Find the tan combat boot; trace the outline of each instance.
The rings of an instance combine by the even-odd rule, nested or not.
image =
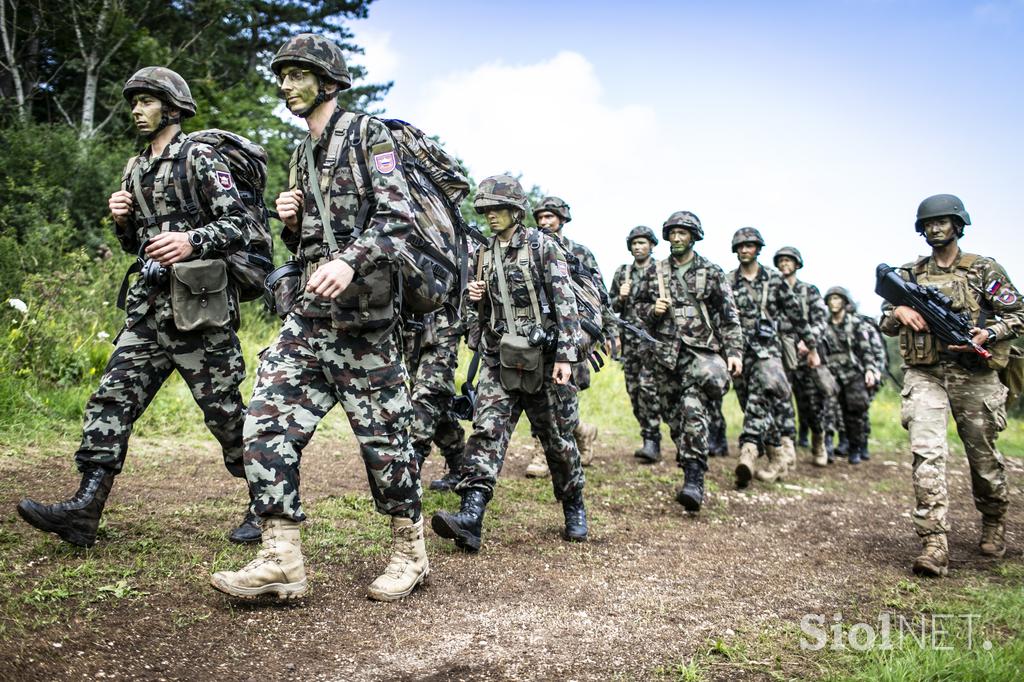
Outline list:
[[[215,589],[238,598],[252,599],[264,594],[274,593],[280,601],[304,596],[308,590],[300,542],[300,523],[279,517],[269,517],[262,520],[262,547],[256,558],[237,572],[225,571],[211,575],[211,583]]]
[[[755,470],[755,463],[758,457],[758,449],[755,443],[745,442],[741,444],[739,458],[739,462],[735,470],[737,488],[744,488],[748,486]]]
[[[598,428],[594,425],[580,422],[574,431],[574,435],[580,455],[582,466],[590,466],[594,458],[594,445],[598,436]]]
[[[758,480],[770,483],[775,481],[779,478],[783,464],[783,457],[780,446],[765,445],[765,450],[767,465],[759,466],[755,474]]]
[[[391,522],[394,541],[394,553],[389,564],[383,573],[368,587],[368,597],[378,601],[395,601],[409,595],[418,584],[426,582],[430,571],[428,558],[426,556],[422,517],[414,523],[410,518],[393,516]]]
[[[780,457],[779,464],[779,479],[795,471],[796,465],[796,453],[795,444],[792,438],[788,437],[782,437],[779,452]]]
[[[820,432],[812,433],[812,453],[813,457],[812,464],[818,467],[826,467],[828,462],[824,439],[824,434]]]
[[[921,554],[914,560],[912,569],[915,574],[932,577],[940,577],[948,574],[948,554],[947,539],[944,533],[926,535],[923,539],[923,549]]]
[[[986,557],[999,558],[1003,557],[1006,551],[1005,542],[1005,525],[1002,517],[987,516],[983,516],[982,532],[979,547],[980,553]]]
[[[535,451],[534,455],[526,469],[525,474],[527,478],[535,478],[548,477],[550,472],[547,463],[546,457],[543,446],[537,438],[533,439]]]

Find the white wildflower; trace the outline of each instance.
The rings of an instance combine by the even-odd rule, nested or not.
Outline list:
[[[97,333],[97,338],[100,340],[105,340],[109,338],[110,338],[110,334],[104,331],[101,331]]]
[[[23,314],[26,314],[28,310],[28,306],[22,299],[12,298],[7,300],[8,305]]]

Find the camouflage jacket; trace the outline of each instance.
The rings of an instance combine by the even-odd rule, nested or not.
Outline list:
[[[648,272],[651,271],[651,276],[655,276],[656,261],[655,257],[650,257],[644,266],[639,266],[634,263],[624,264],[617,268],[612,280],[610,294],[612,310],[619,315],[622,319],[643,329],[647,328],[647,321],[640,315],[637,304],[637,295],[640,289],[641,282]],[[640,340],[627,330],[623,328],[622,333],[624,342],[636,345],[641,344]],[[630,295],[626,297],[620,297],[619,292],[628,275],[631,283]]]
[[[369,117],[366,138],[363,143],[371,186],[364,189],[355,155],[356,151],[346,142],[331,172],[328,197],[324,192],[324,200],[329,202],[330,220],[340,251],[335,257],[341,259],[354,269],[357,277],[364,277],[384,265],[393,263],[399,253],[408,249],[405,240],[411,232],[414,218],[404,171],[391,134],[379,119]],[[303,144],[311,143],[318,177],[311,178],[300,146],[296,167],[296,186],[304,193],[300,230],[283,229],[282,238],[285,245],[307,263],[314,263],[328,257],[329,249],[311,183],[320,181],[319,175],[324,165],[332,135],[348,133],[346,112],[339,108],[333,115],[320,138],[314,142],[308,138]],[[331,300],[304,293],[296,306],[297,313],[311,317],[326,317],[331,315]],[[368,201],[366,226],[357,226],[357,216]],[[376,163],[377,158],[386,159],[387,163]]]
[[[896,269],[902,278],[922,285],[936,287],[953,301],[953,311],[966,312],[976,325],[991,329],[997,336],[997,343],[989,343],[989,348],[1004,365],[1009,349],[1009,342],[1024,332],[1024,302],[1005,271],[994,259],[961,252],[947,269],[938,267],[929,255]],[[905,362],[911,365],[924,365],[933,364],[941,359],[953,360],[969,366],[981,366],[980,356],[964,353],[949,353],[932,334],[915,332],[902,326],[892,315],[893,306],[885,301],[880,326],[880,332],[890,336],[900,335],[900,350]]]
[[[878,364],[876,352],[871,343],[869,325],[861,319],[858,315],[846,312],[841,322],[836,324],[829,315],[826,326],[822,349],[827,359],[828,366],[835,371],[864,373],[870,369],[881,373],[881,368]]]
[[[808,321],[811,331],[816,339],[820,339],[824,333],[830,317],[828,309],[818,288],[812,284],[799,280],[790,288],[796,297],[803,315]],[[778,322],[780,333],[789,336],[797,336],[792,321],[787,317],[783,317]]]
[[[884,340],[879,330],[877,321],[873,317],[864,315],[854,312],[864,326],[865,332],[868,337],[875,363],[876,368],[881,374],[888,365],[888,356]]]
[[[541,308],[541,315],[545,328],[556,336],[552,362],[576,362],[580,359],[577,348],[581,336],[575,299],[569,279],[568,265],[561,247],[549,236],[540,231],[519,225],[504,250],[499,244],[496,236],[490,238],[490,245],[479,252],[478,267],[486,284],[486,292],[480,303],[464,302],[468,306],[477,306],[478,310],[469,333],[469,348],[481,351],[484,361],[491,365],[497,364],[500,338],[506,332],[528,335],[535,322],[530,294],[523,271],[523,266],[532,276],[531,280]],[[497,274],[492,262],[503,250],[502,263],[506,278],[515,321],[511,329],[505,318],[505,310],[500,294]],[[531,234],[537,234],[538,253],[531,258],[529,251]]]
[[[654,267],[646,269],[635,296],[637,312],[658,342],[659,358],[663,352],[670,365],[674,365],[682,346],[707,349],[728,357],[743,357],[743,336],[736,304],[724,270],[695,252],[693,258],[682,277],[686,286],[680,280],[679,273],[682,269],[671,258],[660,262]],[[655,315],[654,308],[663,285],[673,307],[661,316]]]
[[[564,246],[578,259],[581,264],[591,272],[599,289],[603,295],[603,299],[606,303],[602,306],[602,332],[608,340],[618,338],[619,334],[618,326],[611,317],[613,311],[610,306],[610,301],[603,277],[595,257],[588,248],[561,235],[561,240]]]
[[[402,330],[403,343],[406,354],[412,359],[413,354],[418,354],[422,349],[438,345],[452,336],[461,336],[464,332],[464,323],[455,312],[446,308],[435,312],[419,316],[405,318]]]
[[[759,358],[780,357],[781,353],[779,326],[784,318],[788,318],[792,334],[804,342],[809,349],[815,349],[817,341],[812,329],[803,313],[797,296],[784,281],[779,272],[760,263],[756,277],[751,282],[743,277],[738,267],[730,273],[729,279],[735,299],[748,349]],[[777,330],[773,338],[761,338],[755,333],[759,320],[765,320]]]
[[[177,197],[171,174],[187,140],[185,134],[179,131],[159,156],[153,159],[150,146],[128,164],[122,186],[133,195],[133,210],[124,228],[115,223],[116,236],[125,251],[137,256],[142,245],[153,236],[166,231],[192,232],[202,236],[201,246],[194,250],[193,258],[213,258],[222,257],[246,246],[250,235],[257,227],[241,200],[229,169],[218,153],[210,146],[195,142],[189,144],[187,149],[201,209],[201,215],[189,216],[184,211],[185,197]],[[129,328],[152,309],[160,320],[172,320],[169,286],[152,291],[148,289],[141,277],[137,277],[128,292],[126,310]],[[154,218],[146,219],[139,202],[143,200]],[[233,318],[237,320],[237,307],[232,300]],[[137,187],[134,177],[140,179]]]

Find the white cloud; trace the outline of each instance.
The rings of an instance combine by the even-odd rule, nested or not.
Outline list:
[[[371,30],[361,30],[358,37],[358,43],[364,50],[363,55],[352,55],[352,62],[364,67],[367,72],[369,82],[377,83],[391,81],[396,79],[396,75],[401,65],[401,58],[399,54],[392,46],[392,34],[388,32],[379,32]]]

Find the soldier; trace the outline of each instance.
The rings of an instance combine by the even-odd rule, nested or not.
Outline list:
[[[820,364],[813,332],[793,291],[785,284],[777,271],[759,264],[757,258],[765,243],[757,229],[744,226],[735,232],[732,241],[732,251],[738,255],[739,267],[730,273],[730,282],[738,309],[746,343],[742,376],[736,378],[734,383],[744,415],[739,464],[736,469],[737,487],[746,487],[755,472],[757,458],[763,449],[768,464],[757,468],[756,475],[759,480],[770,482],[786,474],[789,466],[795,462],[795,428],[791,389],[781,361],[781,343],[777,325],[786,317],[794,334],[808,349],[806,362],[812,370]]]
[[[192,331],[180,330],[175,322],[177,303],[172,307],[170,279],[183,273],[176,263],[215,278],[226,277],[225,256],[246,246],[255,226],[238,193],[229,169],[217,152],[206,144],[186,142],[180,121],[195,115],[196,106],[186,82],[177,73],[162,67],[145,67],[134,74],[122,88],[137,131],[149,140],[146,150],[129,162],[121,188],[110,196],[109,204],[119,242],[128,253],[137,254],[145,265],[120,304],[127,316],[99,385],[85,407],[82,441],[74,459],[83,478],[76,494],[69,500],[47,506],[26,498],[17,505],[22,518],[41,531],[52,532],[71,544],[88,548],[94,544],[100,518],[115,476],[122,470],[132,429],[171,372],[177,370],[189,387],[204,416],[205,424],[221,445],[225,466],[234,477],[243,478],[242,447],[243,402],[238,388],[246,373],[236,330],[239,323],[238,304],[231,286],[220,301],[224,325],[207,322]],[[198,215],[186,213],[184,197],[177,196],[168,178],[181,154],[191,166],[193,187],[201,203]],[[258,541],[259,531],[249,515],[229,536],[233,542]],[[129,274],[140,271],[134,265]]]
[[[849,464],[859,464],[864,438],[864,419],[869,405],[868,390],[878,384],[880,373],[876,364],[876,356],[871,346],[865,323],[847,310],[851,299],[848,291],[841,287],[832,287],[826,293],[824,299],[828,307],[830,316],[825,332],[824,344],[827,364],[839,387],[837,401],[849,444]]]
[[[1009,500],[1004,461],[995,444],[999,432],[1006,428],[1006,389],[995,372],[1008,362],[1009,342],[1024,330],[1024,303],[1004,269],[993,259],[961,251],[958,244],[971,220],[961,200],[950,194],[930,196],[919,205],[915,227],[931,247],[931,254],[903,266],[898,272],[905,279],[939,289],[952,300],[953,310],[971,316],[973,342],[991,350],[992,358],[985,361],[968,346],[946,346],[930,333],[924,318],[910,307],[884,304],[880,329],[885,335],[898,336],[905,369],[902,396],[902,422],[910,437],[916,505],[913,515],[916,530],[923,543],[923,552],[913,561],[913,572],[924,576],[942,576],[948,572],[946,459],[948,455],[946,432],[947,416],[951,410],[970,465],[974,503],[983,516],[979,550],[983,556],[999,558],[1005,554],[1004,518]]]
[[[564,227],[572,219],[569,206],[564,200],[554,196],[547,196],[542,199],[532,213],[539,228],[556,239],[563,247],[577,259],[578,263],[592,274],[601,291],[603,303],[608,301],[608,296],[601,273],[596,260],[591,251],[583,245],[567,238],[563,233]],[[580,421],[574,434],[583,466],[589,466],[594,456],[593,448],[598,435],[598,427]],[[612,355],[619,343],[617,326],[609,317],[610,308],[604,303],[602,331],[606,340],[605,346],[608,356]],[[586,360],[573,364],[574,381],[579,391],[586,390],[590,385],[590,368]],[[550,475],[543,452],[538,452],[526,469],[527,477],[542,477]]]
[[[808,350],[805,344],[796,337],[787,318],[782,318],[779,323],[783,346],[783,361],[796,401],[801,427],[807,425],[812,435],[812,463],[816,466],[826,466],[828,462],[825,446],[825,428],[829,414],[829,402],[816,385],[813,370],[799,360],[807,355]],[[779,249],[773,257],[773,263],[799,302],[802,314],[807,320],[815,337],[820,339],[828,322],[828,313],[818,288],[797,278],[796,272],[805,265],[798,249],[787,246]]]
[[[862,461],[870,461],[869,442],[871,432],[870,407],[885,381],[885,373],[888,368],[888,353],[877,322],[872,316],[859,314],[856,302],[851,301],[847,307],[848,312],[856,316],[863,324],[863,328],[868,337],[875,365],[879,372],[878,382],[868,388],[868,409],[864,412],[863,427],[864,436],[859,455]]]
[[[481,354],[473,432],[468,439],[456,488],[462,499],[459,513],[439,512],[432,517],[431,526],[441,538],[453,539],[458,547],[471,552],[479,551],[484,510],[493,493],[510,437],[521,414],[524,410],[543,447],[551,475],[555,498],[562,503],[565,521],[564,539],[571,541],[585,541],[588,529],[583,497],[584,475],[573,434],[578,423],[578,405],[571,364],[580,360],[578,313],[563,250],[550,236],[522,225],[530,204],[517,179],[501,175],[484,179],[478,187],[474,205],[477,212],[485,215],[493,235],[489,245],[479,252],[476,278],[467,289],[468,304],[479,307],[469,334],[469,346]]]
[[[704,233],[699,218],[688,210],[672,213],[663,225],[662,236],[671,243],[671,258],[657,263],[655,269],[647,271],[637,294],[637,307],[657,340],[654,358],[662,371],[658,384],[661,412],[665,417],[677,449],[677,462],[684,471],[685,482],[675,498],[688,512],[698,512],[702,504],[708,451],[707,435],[709,420],[706,404],[708,400],[720,399],[727,388],[730,375],[737,378],[742,372],[743,338],[736,307],[723,269],[693,251],[694,243],[703,239]]]
[[[391,602],[407,595],[430,574],[423,536],[419,466],[408,435],[413,411],[397,328],[398,298],[392,284],[395,259],[406,256],[414,218],[403,168],[391,134],[381,120],[344,111],[335,98],[352,84],[340,46],[318,35],[301,34],[286,42],[270,64],[289,111],[305,120],[310,133],[296,151],[295,185],[280,194],[275,205],[285,228],[281,235],[286,246],[298,255],[303,266],[300,294],[274,342],[263,352],[244,428],[246,474],[254,493],[253,511],[262,519],[263,546],[256,559],[238,571],[216,572],[210,579],[216,589],[242,599],[273,593],[280,599],[301,597],[308,589],[300,542],[300,524],[305,518],[299,490],[299,459],[321,419],[340,402],[359,445],[377,512],[390,516],[395,550],[387,569],[368,587],[369,598]],[[365,154],[369,183],[357,190],[357,154]],[[353,145],[349,130],[360,128],[360,150]],[[343,150],[330,143],[335,139],[343,140]],[[358,220],[373,206],[364,225]]]
[[[661,418],[658,406],[658,392],[654,365],[649,361],[653,347],[626,329],[622,329],[621,354],[624,377],[634,416],[639,424],[643,445],[634,452],[634,456],[646,462],[654,463],[660,460],[660,428]],[[640,316],[636,298],[640,283],[649,272],[653,275],[656,260],[652,255],[652,249],[659,243],[652,229],[646,226],[637,226],[630,231],[627,237],[627,247],[634,259],[633,263],[620,266],[616,271],[611,284],[611,303],[613,311],[625,321],[642,329],[646,328],[646,321]]]
[[[411,429],[413,449],[421,464],[430,452],[432,443],[436,443],[446,463],[447,471],[443,477],[430,482],[430,489],[443,491],[453,489],[458,480],[458,472],[464,445],[464,431],[458,420],[450,415],[449,410],[455,394],[454,378],[458,360],[458,347],[463,325],[454,309],[447,308],[438,312],[406,319],[403,333],[406,364],[412,379],[411,395],[414,409],[414,417]]]

